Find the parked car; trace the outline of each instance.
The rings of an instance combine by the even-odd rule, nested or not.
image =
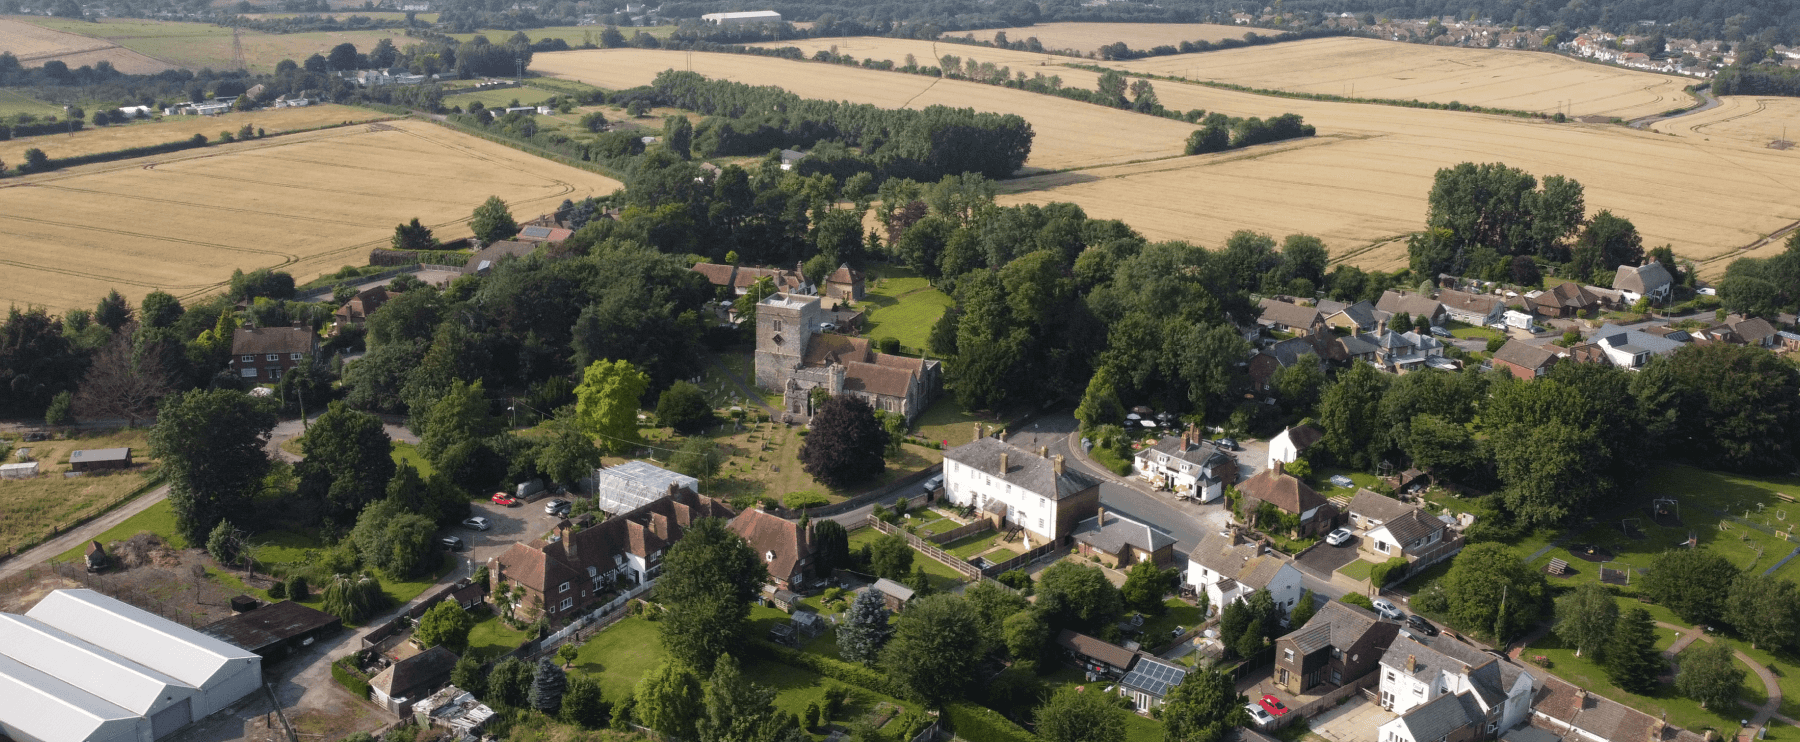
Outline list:
[[[1347,476],[1339,474],[1331,476],[1329,480],[1332,485],[1341,488],[1348,488],[1355,485],[1354,480]]]
[[[440,546],[446,551],[460,551],[464,545],[460,537],[450,536],[439,539]]]
[[[572,509],[572,502],[562,499],[552,499],[545,504],[545,513],[554,516],[566,516]]]
[[[1272,716],[1278,717],[1289,712],[1289,710],[1279,699],[1272,695],[1264,695],[1259,699],[1258,704]]]
[[[942,487],[944,483],[944,476],[939,474],[926,481],[923,485],[923,492],[927,494],[935,493],[938,489]]]
[[[1372,602],[1376,612],[1382,617],[1397,620],[1404,618],[1405,614],[1397,608],[1394,604],[1383,598],[1376,598]]]
[[[1275,718],[1257,704],[1247,704],[1244,708],[1249,714],[1255,724],[1260,727],[1265,727],[1274,721]]]
[[[505,492],[497,492],[492,495],[491,500],[493,504],[509,507],[520,505],[521,501]]]
[[[1444,338],[1450,338],[1454,335],[1447,329],[1440,326],[1430,326],[1430,332],[1432,335]]]
[[[484,517],[477,516],[463,520],[461,524],[467,528],[478,531],[488,531],[491,526],[490,522]]]
[[[820,332],[835,332],[838,328],[834,323],[828,322],[822,322],[819,326]]]
[[[1233,451],[1237,451],[1241,449],[1238,442],[1231,438],[1224,438],[1219,441],[1220,447]]]
[[[1348,542],[1354,536],[1349,529],[1340,527],[1330,532],[1326,538],[1326,542],[1332,546],[1339,546]]]
[[[1436,636],[1440,633],[1437,628],[1425,619],[1417,615],[1409,615],[1406,619],[1406,624],[1412,629],[1422,633],[1428,636]]]

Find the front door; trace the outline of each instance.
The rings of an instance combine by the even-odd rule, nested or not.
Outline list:
[[[1289,684],[1289,671],[1284,668],[1279,670],[1279,679],[1277,683],[1285,687]]]

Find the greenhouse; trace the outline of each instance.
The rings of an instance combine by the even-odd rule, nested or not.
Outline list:
[[[698,493],[699,483],[697,479],[661,468],[644,461],[632,461],[618,466],[596,470],[595,475],[596,506],[607,513],[616,515],[628,512],[670,494],[672,488],[685,488]]]

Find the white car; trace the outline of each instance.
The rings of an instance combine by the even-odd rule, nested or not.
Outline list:
[[[1329,533],[1325,540],[1328,545],[1335,546],[1339,546],[1344,544],[1350,540],[1353,536],[1352,532],[1346,528],[1337,528]]]
[[[490,527],[490,522],[484,517],[477,516],[466,519],[461,522],[464,527],[479,531],[487,531]]]
[[[1406,615],[1393,604],[1386,599],[1378,598],[1372,601],[1373,606],[1378,614],[1383,617],[1395,620],[1400,620]]]
[[[1258,727],[1265,727],[1274,721],[1274,717],[1255,703],[1247,704],[1244,708]]]

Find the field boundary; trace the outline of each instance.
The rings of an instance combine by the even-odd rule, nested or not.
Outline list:
[[[624,183],[628,178],[605,167],[589,161],[582,161],[560,155],[533,144],[493,135],[487,132],[445,119],[427,118],[420,119],[427,120],[458,132],[479,138],[562,164],[595,173]]]
[[[1176,83],[1192,84],[1212,88],[1272,97],[1323,102],[1368,104],[1408,108],[1457,111],[1543,120],[1554,120],[1554,116],[1531,111],[1454,103],[1436,103],[1412,99],[1356,98],[1324,93],[1302,93],[1166,75],[1125,70],[1093,64],[1066,63],[1061,66],[1097,73],[1117,72],[1126,76]]]
[[[54,527],[34,541],[24,543],[8,549],[5,553],[0,554],[0,563],[4,563],[29,550],[33,549],[105,515],[163,485],[165,477],[161,471],[153,471],[139,488],[118,497],[93,512],[71,521]]]

